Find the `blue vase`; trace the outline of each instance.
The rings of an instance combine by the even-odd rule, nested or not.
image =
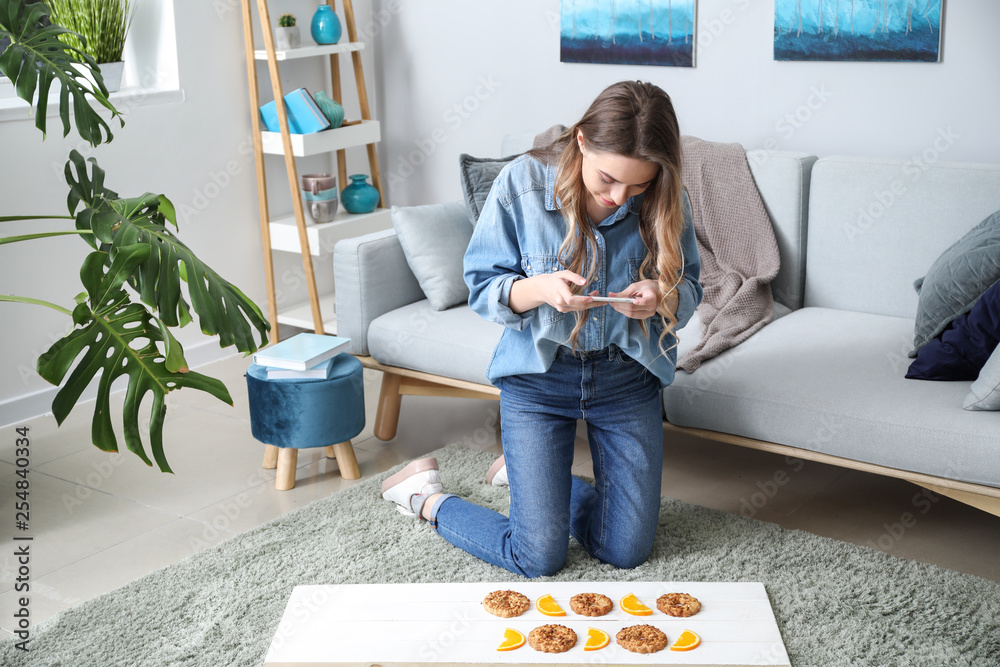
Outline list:
[[[351,213],[368,213],[374,210],[380,199],[379,191],[372,185],[367,182],[368,175],[363,174],[350,175],[352,183],[341,191],[341,201],[345,209]]]
[[[314,99],[321,110],[331,123],[331,128],[340,128],[344,120],[345,114],[344,108],[337,102],[326,95],[325,91],[317,91],[314,95]]]
[[[331,6],[327,4],[319,4],[311,22],[311,33],[313,38],[317,44],[336,44],[339,40],[342,33],[341,22]]]

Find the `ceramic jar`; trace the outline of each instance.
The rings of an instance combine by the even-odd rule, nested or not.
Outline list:
[[[352,183],[341,191],[341,200],[345,209],[351,213],[368,213],[374,210],[380,199],[380,195],[377,189],[367,182],[368,175],[363,174],[350,175]]]
[[[312,19],[311,26],[311,34],[316,43],[321,45],[336,44],[340,39],[342,32],[341,22],[331,6],[325,3],[325,1],[321,1]]]
[[[324,91],[317,91],[314,95],[314,99],[321,110],[331,123],[331,128],[337,128],[341,127],[345,117],[345,112],[343,107],[338,102],[327,96]]]

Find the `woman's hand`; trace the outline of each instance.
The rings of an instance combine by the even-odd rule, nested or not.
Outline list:
[[[589,296],[572,294],[571,285],[583,286],[587,284],[586,278],[568,269],[545,274],[541,274],[515,281],[512,286],[509,298],[509,306],[514,313],[521,313],[546,303],[562,313],[583,310],[604,304],[596,303]]]
[[[660,295],[658,282],[654,280],[643,280],[631,284],[620,293],[608,292],[609,297],[629,297],[633,299],[633,303],[609,303],[614,309],[629,318],[643,320],[648,318],[656,313]],[[675,313],[678,303],[678,292],[674,289],[667,297],[666,307],[671,313]]]

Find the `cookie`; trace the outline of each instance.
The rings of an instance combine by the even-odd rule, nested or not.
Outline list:
[[[573,612],[581,615],[595,617],[604,615],[611,611],[613,607],[613,603],[611,599],[604,595],[596,593],[581,593],[573,596],[570,600],[570,606]]]
[[[660,596],[657,600],[657,609],[666,614],[676,617],[689,617],[699,612],[701,608],[701,604],[699,600],[690,595],[683,593],[671,593]]]
[[[501,590],[499,591],[494,591],[487,595],[482,604],[488,612],[498,617],[507,618],[518,616],[526,611],[529,607],[529,599],[522,594],[511,590]]]
[[[555,653],[566,652],[576,644],[577,636],[573,630],[565,626],[554,624],[547,624],[535,628],[529,633],[528,640],[529,645],[536,651]]]
[[[647,654],[659,651],[665,648],[668,643],[667,636],[660,630],[650,625],[637,625],[624,628],[617,633],[616,638],[618,644],[631,652]]]

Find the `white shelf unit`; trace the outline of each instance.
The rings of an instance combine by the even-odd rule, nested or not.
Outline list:
[[[389,209],[377,209],[371,213],[355,214],[344,211],[342,205],[333,221],[326,223],[308,224],[306,228],[311,256],[317,257],[331,254],[337,241],[391,228],[391,215]],[[300,252],[300,243],[295,216],[287,216],[270,221],[272,250]]]
[[[338,0],[343,9],[341,18],[345,31],[345,41],[331,45],[309,45],[287,50],[276,50],[268,0],[241,0],[249,89],[253,120],[261,230],[265,251],[265,272],[272,343],[278,340],[278,324],[285,324],[322,333],[334,333],[336,328],[334,285],[328,285],[321,293],[316,284],[313,257],[329,257],[337,240],[391,227],[391,216],[387,208],[381,208],[369,214],[350,214],[342,209],[331,223],[312,224],[301,201],[299,175],[295,158],[323,154],[337,154],[338,186],[347,186],[346,148],[366,146],[372,185],[376,188],[385,207],[375,143],[380,141],[380,124],[372,118],[363,73],[361,54],[366,45],[358,39],[352,0]],[[274,100],[285,97],[279,63],[307,58],[326,58],[330,60],[331,98],[341,101],[340,56],[350,54],[360,109],[360,120],[347,121],[343,127],[305,135],[290,134],[286,121],[281,132],[264,132],[259,115],[258,63],[267,63],[267,77]],[[306,278],[309,299],[303,304],[279,307],[276,298],[273,256],[274,251],[300,253]],[[266,166],[263,155],[282,155],[293,201],[293,214],[281,217],[272,217],[269,211]],[[252,5],[256,5],[265,48],[257,49],[254,44],[254,22]],[[279,124],[284,116],[283,105],[278,104]],[[284,135],[292,149],[286,153]],[[335,0],[319,0],[333,6]]]
[[[327,153],[380,141],[380,122],[373,120],[363,120],[358,123],[344,127],[306,134],[290,134],[294,157],[301,157]],[[278,133],[265,131],[261,132],[264,154],[284,155],[282,135]]]
[[[306,58],[317,56],[349,53],[362,50],[366,47],[364,42],[347,42],[330,45],[308,45],[286,50],[275,50],[276,61],[282,61]],[[267,51],[262,49],[254,52],[255,60],[267,61]]]
[[[281,308],[277,317],[278,323],[308,330],[314,330],[314,324],[312,316],[311,304],[308,300],[301,303]],[[335,334],[336,330],[337,319],[335,311],[335,294],[320,295],[319,300],[322,314],[324,313],[323,322],[324,330],[329,334]]]

